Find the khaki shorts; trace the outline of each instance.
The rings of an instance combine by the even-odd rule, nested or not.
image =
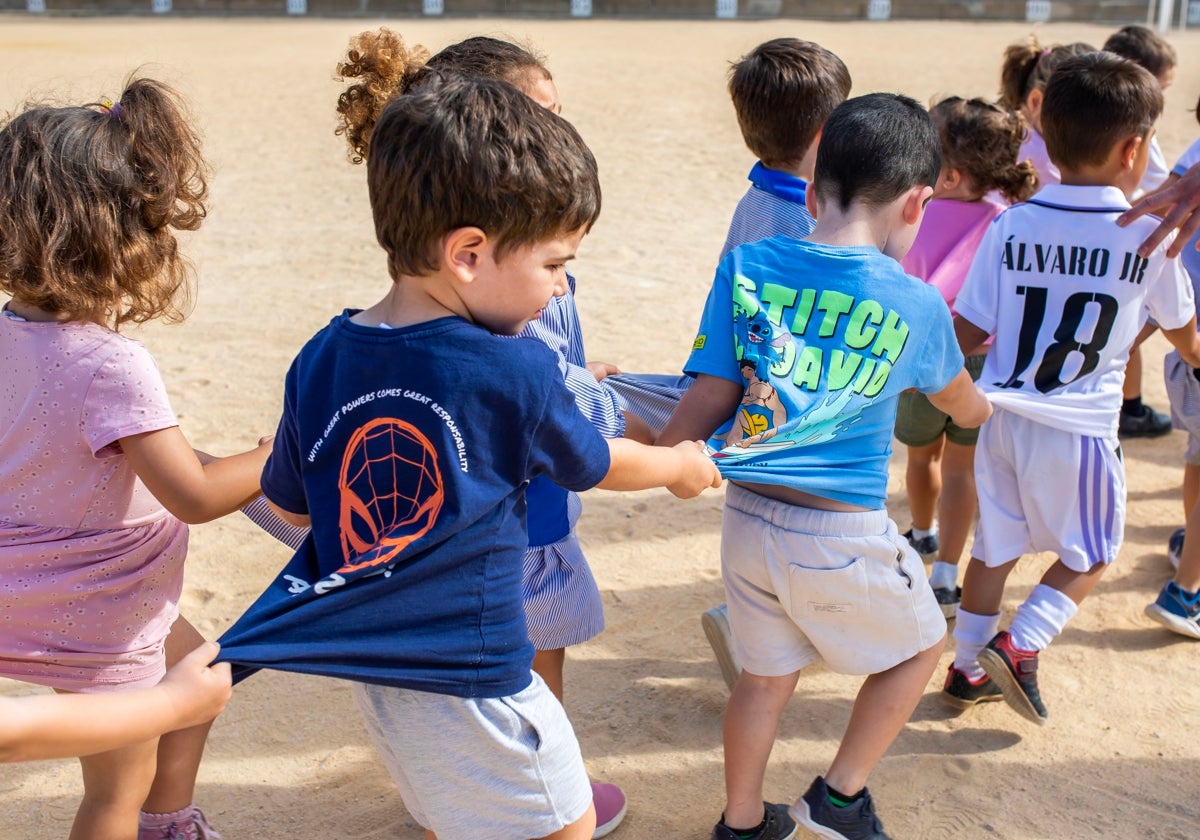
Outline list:
[[[773,500],[731,483],[727,490],[721,541],[722,566],[734,652],[745,670],[764,677],[791,674],[822,658],[836,672],[860,675],[884,672],[938,643],[946,633],[946,623],[927,580],[921,558],[900,535],[885,510],[849,513],[820,511]]]
[[[935,407],[924,393],[913,391],[900,393],[894,435],[905,446],[922,447],[934,443],[943,433],[950,442],[963,446],[975,446],[978,435],[978,428],[963,428],[955,424],[949,416]],[[986,356],[980,354],[967,357],[964,366],[974,381],[978,381]]]

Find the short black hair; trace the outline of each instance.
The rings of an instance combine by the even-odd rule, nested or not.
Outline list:
[[[888,203],[915,186],[931,186],[936,183],[941,167],[940,139],[928,112],[915,100],[901,94],[873,93],[847,100],[835,109],[827,121],[818,150],[813,184],[817,197],[824,202],[835,200],[844,212],[854,201],[877,207]]]
[[[1155,78],[1139,64],[1110,52],[1093,52],[1072,58],[1060,65],[1048,81],[1041,113],[1043,133],[1050,158],[1059,166],[1074,170],[1087,165],[1099,166],[1104,163],[1114,146],[1133,134],[1148,137],[1163,108],[1163,96]]]

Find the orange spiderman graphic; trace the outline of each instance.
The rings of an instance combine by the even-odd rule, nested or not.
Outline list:
[[[339,476],[341,541],[345,562],[339,573],[353,572],[367,568],[384,566],[395,561],[406,547],[429,531],[434,525],[444,501],[444,487],[435,449],[429,440],[412,424],[393,418],[376,418],[356,430],[346,447]]]

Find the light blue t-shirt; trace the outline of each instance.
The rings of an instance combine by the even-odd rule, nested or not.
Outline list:
[[[890,452],[899,393],[911,387],[928,394],[942,390],[964,367],[948,311],[937,290],[906,274],[896,261],[872,247],[832,247],[780,236],[736,247],[720,264],[685,371],[693,375],[706,374],[745,384],[745,396],[734,417],[709,441],[722,476],[737,481],[782,485],[825,498],[874,509],[885,507]]]

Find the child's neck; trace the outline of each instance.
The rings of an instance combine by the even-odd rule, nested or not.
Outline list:
[[[394,281],[387,295],[374,305],[355,314],[351,319],[356,324],[372,327],[385,326],[395,328],[412,326],[444,317],[456,315],[469,319],[469,315],[458,299],[442,300],[446,296],[437,294],[437,284],[428,282],[429,277],[401,277]]]
[[[855,247],[868,246],[883,250],[886,244],[890,227],[883,215],[855,202],[845,212],[832,201],[821,208],[813,233],[806,239],[811,242],[841,247]]]
[[[1067,186],[1115,187],[1127,193],[1126,187],[1122,182],[1128,180],[1125,171],[1118,168],[1114,171],[1108,167],[1083,170],[1070,170],[1060,167],[1061,183]]]
[[[58,322],[65,322],[71,319],[63,313],[55,313],[30,304],[19,301],[14,299],[5,304],[5,308],[25,321],[41,323]]]
[[[770,169],[782,172],[810,183],[814,177],[817,142],[813,142],[801,159],[789,161],[779,161],[768,164],[764,162],[763,165]]]

